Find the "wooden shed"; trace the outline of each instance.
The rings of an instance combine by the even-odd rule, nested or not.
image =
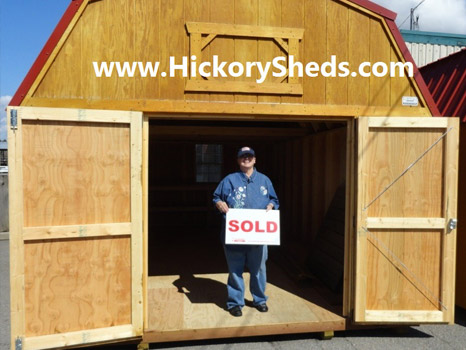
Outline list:
[[[414,77],[297,77],[289,74],[257,83],[258,70],[250,77],[183,77],[179,69],[174,77],[97,77],[92,62],[160,62],[160,72],[168,72],[171,56],[179,65],[183,58],[211,63],[216,55],[221,62],[268,62],[279,56],[303,62],[330,63],[333,56],[356,67],[363,62],[407,62],[412,60],[394,22],[395,14],[366,0],[74,0],[66,12],[8,107],[10,187],[11,308],[12,348],[35,349],[78,346],[135,339],[149,342],[274,334],[338,331],[361,325],[447,323],[454,321],[455,227],[457,193],[458,119],[430,117],[440,114],[416,68]],[[226,267],[218,235],[220,220],[211,203],[211,194],[219,178],[235,169],[235,150],[246,144],[256,149],[258,169],[271,177],[281,201],[282,246],[270,250],[268,269],[269,313],[262,314],[246,306],[242,318],[233,318],[224,310]],[[405,106],[403,100],[418,101],[416,106]]]

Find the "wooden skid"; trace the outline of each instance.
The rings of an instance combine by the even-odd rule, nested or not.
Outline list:
[[[237,318],[230,316],[223,307],[226,287],[227,274],[203,274],[190,277],[171,276],[149,277],[148,286],[148,296],[149,322],[143,337],[144,342],[159,342],[219,338],[240,337],[264,335],[335,331],[345,329],[345,318],[333,313],[318,305],[311,302],[312,298],[305,299],[269,283],[267,289],[270,298],[268,302],[269,308],[269,313],[260,313],[253,307],[246,305],[243,309],[243,316]],[[252,300],[250,294],[246,291],[246,300]],[[195,291],[203,289],[202,297]],[[247,275],[245,275],[245,285],[249,284]]]

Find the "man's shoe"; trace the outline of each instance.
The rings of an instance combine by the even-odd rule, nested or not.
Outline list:
[[[257,305],[255,306],[258,311],[261,312],[267,312],[268,310],[268,308],[266,304],[265,303],[263,304]]]
[[[233,316],[235,317],[239,317],[242,316],[242,312],[240,307],[238,306],[236,306],[230,309],[228,309],[229,313]]]

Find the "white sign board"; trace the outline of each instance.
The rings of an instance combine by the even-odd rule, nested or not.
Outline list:
[[[419,105],[419,101],[417,97],[407,96],[403,96],[402,99],[402,105],[405,106],[410,106],[415,107]]]
[[[269,211],[257,209],[229,209],[226,216],[226,244],[259,245],[280,245],[280,217],[279,210],[271,210]]]

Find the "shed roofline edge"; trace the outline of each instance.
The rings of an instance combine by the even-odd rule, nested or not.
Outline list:
[[[351,2],[355,4],[363,7],[387,19],[394,21],[397,17],[397,13],[394,12],[389,10],[388,9],[373,2],[368,0],[348,0]]]
[[[50,55],[58,43],[78,11],[84,0],[71,0],[65,12],[33,64],[17,90],[10,102],[8,106],[20,106],[30,89],[36,79],[49,58]]]
[[[442,116],[424,80],[420,71],[415,63],[413,58],[404,40],[400,31],[393,20],[385,18],[386,23],[388,26],[403,56],[407,62],[412,62],[414,69],[414,79],[418,86],[420,91],[424,98],[426,102],[428,108],[432,114],[432,116]]]

